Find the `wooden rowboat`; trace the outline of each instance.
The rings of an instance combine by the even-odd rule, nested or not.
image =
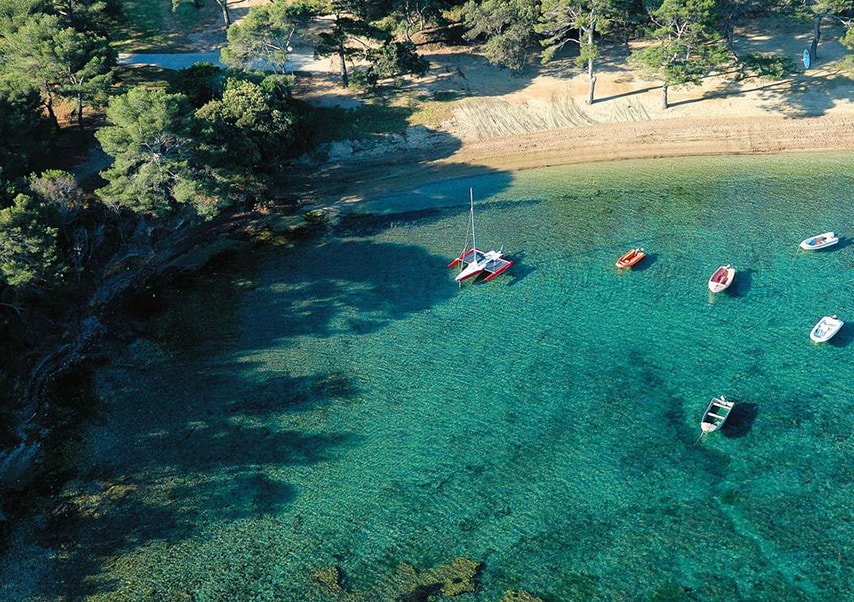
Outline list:
[[[734,402],[727,400],[722,394],[721,396],[712,398],[707,407],[700,424],[703,435],[709,433],[719,430],[724,424],[734,406]]]

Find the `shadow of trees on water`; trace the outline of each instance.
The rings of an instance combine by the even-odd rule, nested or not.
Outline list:
[[[321,411],[335,403],[354,403],[358,392],[343,375],[316,374],[301,378],[287,377],[256,383],[244,379],[224,394],[217,390],[221,374],[197,374],[193,386],[175,391],[170,380],[150,382],[150,369],[180,371],[181,367],[120,365],[112,368],[115,385],[125,392],[109,402],[124,406],[112,409],[103,426],[95,427],[92,437],[116,437],[115,448],[89,458],[79,458],[78,472],[65,475],[70,481],[59,495],[40,501],[31,525],[37,545],[56,551],[47,579],[40,586],[40,593],[57,600],[126,593],[104,568],[107,561],[152,546],[176,546],[197,538],[202,529],[220,521],[252,520],[284,513],[300,493],[299,488],[281,476],[283,470],[329,463],[357,449],[361,439],[357,434],[333,430],[298,430],[274,426],[277,420],[291,413]],[[223,367],[239,380],[236,366]],[[140,411],[136,404],[151,404]]]
[[[114,319],[130,321],[131,329],[98,372],[101,405],[97,419],[80,425],[77,441],[106,441],[95,450],[83,443],[64,459],[69,465],[64,487],[40,500],[28,524],[39,546],[57,551],[38,593],[58,600],[121,594],[125,585],[114,580],[110,560],[154,546],[178,546],[194,540],[211,524],[286,515],[302,491],[287,476],[293,468],[329,465],[358,450],[364,439],[357,433],[325,426],[321,416],[344,403],[358,407],[362,391],[350,375],[321,368],[296,376],[282,363],[280,373],[258,357],[299,344],[300,336],[320,340],[340,335],[346,342],[340,353],[358,353],[359,335],[374,333],[395,321],[444,303],[460,293],[446,265],[458,246],[456,229],[448,257],[435,255],[420,245],[376,239],[397,228],[416,229],[445,220],[459,221],[462,237],[468,210],[468,194],[457,185],[449,185],[453,206],[378,215],[346,215],[311,238],[289,247],[259,247],[220,254],[198,272],[177,274],[134,295]],[[498,178],[489,191],[499,191],[509,180]]]

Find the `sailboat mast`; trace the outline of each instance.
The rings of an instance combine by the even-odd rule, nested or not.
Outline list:
[[[474,189],[470,188],[470,218],[472,234],[472,248],[475,249],[477,248],[476,244],[475,233],[474,210],[473,212],[473,190]]]

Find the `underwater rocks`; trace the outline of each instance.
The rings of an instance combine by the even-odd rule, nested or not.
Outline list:
[[[398,568],[398,575],[403,577],[403,582],[414,587],[407,594],[430,591],[449,597],[476,591],[478,575],[482,567],[482,563],[473,561],[459,556],[449,564],[440,566],[436,568],[420,571],[407,564],[401,564]],[[418,599],[422,598],[410,598],[405,595],[400,600]]]
[[[343,574],[339,566],[329,566],[321,569],[311,574],[311,579],[324,587],[331,596],[337,597],[341,597],[346,593],[342,585],[343,578]]]
[[[525,591],[507,591],[501,599],[501,602],[543,602],[543,600]]]
[[[477,580],[483,564],[466,558],[458,557],[448,564],[425,570],[419,570],[411,565],[404,563],[399,565],[395,574],[370,592],[347,592],[344,586],[344,573],[338,566],[325,567],[311,574],[311,579],[320,585],[325,594],[338,600],[353,601],[384,599],[400,602],[417,602],[475,592],[477,588]],[[522,602],[529,602],[521,598]]]

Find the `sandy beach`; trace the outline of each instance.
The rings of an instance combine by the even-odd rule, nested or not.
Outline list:
[[[847,51],[837,42],[841,29],[826,26],[816,62],[807,70],[799,60],[811,37],[811,28],[777,20],[758,21],[739,31],[736,41],[736,52],[765,52],[791,59],[794,72],[782,81],[728,72],[706,78],[702,85],[671,88],[668,108],[663,108],[661,83],[627,66],[622,50],[611,49],[598,66],[595,103],[587,105],[587,77],[568,57],[543,66],[535,64],[517,76],[489,64],[471,50],[445,49],[424,53],[431,61],[430,75],[409,85],[424,95],[453,97],[452,117],[433,128],[411,128],[404,136],[391,137],[383,144],[335,144],[307,194],[319,201],[355,201],[438,178],[451,178],[497,170],[510,171],[565,164],[642,158],[757,153],[814,152],[854,149],[854,79],[839,66]],[[359,100],[331,86],[309,93],[309,100],[353,107]]]

